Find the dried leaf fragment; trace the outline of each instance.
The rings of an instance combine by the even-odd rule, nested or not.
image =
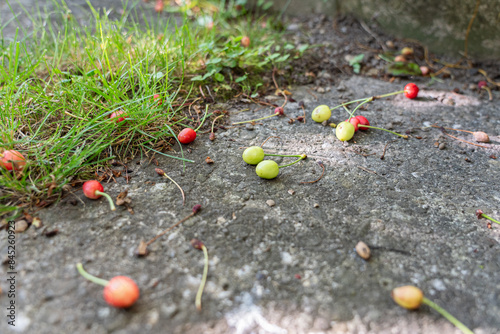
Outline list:
[[[146,242],[142,239],[141,239],[140,243],[136,251],[136,255],[139,256],[146,256],[148,253],[147,246],[148,246]]]
[[[37,228],[39,228],[43,226],[42,222],[39,217],[34,217],[32,223],[32,225],[36,227]]]

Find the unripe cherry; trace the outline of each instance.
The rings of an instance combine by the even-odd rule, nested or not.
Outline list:
[[[407,309],[415,309],[419,308],[422,303],[424,296],[422,291],[416,287],[412,286],[402,286],[392,290],[391,296],[396,303],[403,307]]]
[[[337,125],[336,130],[336,134],[337,138],[341,141],[346,141],[350,140],[353,136],[355,132],[354,126],[349,122],[342,122]]]

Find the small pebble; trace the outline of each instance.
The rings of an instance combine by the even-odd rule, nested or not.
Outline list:
[[[318,87],[317,90],[318,93],[325,93],[325,88],[321,87]]]
[[[444,143],[439,144],[439,147],[437,147],[441,150],[444,150],[446,148],[446,144]]]
[[[363,242],[361,241],[359,241],[355,248],[359,256],[364,259],[367,260],[370,258],[371,254],[369,247]]]
[[[254,126],[251,124],[246,124],[245,128],[247,129],[245,130],[252,131],[254,130]]]
[[[275,201],[273,200],[268,200],[267,199],[266,204],[271,207],[275,206]]]
[[[291,196],[292,195],[296,192],[292,189],[289,189],[288,192]]]
[[[314,208],[318,208],[320,205],[318,203],[314,203],[313,206]]]
[[[16,222],[15,223],[15,233],[20,233],[25,231],[28,227],[28,222],[27,224],[26,220],[20,220]]]

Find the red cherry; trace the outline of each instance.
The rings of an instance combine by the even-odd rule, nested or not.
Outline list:
[[[155,6],[154,8],[157,13],[158,13],[162,12],[164,7],[163,0],[156,0]]]
[[[188,144],[194,141],[196,137],[196,133],[193,129],[189,128],[184,128],[178,135],[178,140],[183,144]]]
[[[356,117],[352,117],[352,118],[349,119],[351,120],[345,120],[345,122],[350,122],[354,127],[356,133],[358,130],[358,125],[360,122]]]
[[[26,164],[26,162],[24,156],[19,152],[15,150],[8,150],[0,154],[0,167],[3,167],[10,171],[11,170],[13,169],[18,171],[23,169]]]
[[[250,45],[250,40],[248,36],[244,36],[241,40],[241,45],[246,48],[247,47]]]
[[[416,98],[418,94],[419,90],[418,86],[417,85],[413,83],[408,83],[404,88],[404,93],[407,98],[412,99]]]
[[[116,117],[118,117],[117,121],[116,122],[118,123],[124,121],[127,117],[128,116],[124,115],[124,111],[123,110],[119,110],[115,112],[114,112],[110,115],[110,119],[112,119]]]
[[[359,125],[365,125],[369,126],[370,124],[368,120],[368,119],[363,116],[359,115],[355,116],[355,118],[359,121]],[[359,127],[360,130],[366,131],[370,128]]]
[[[159,94],[155,94],[153,97],[154,101],[158,100],[158,104],[161,105],[162,103],[161,96]]]
[[[483,80],[484,81],[479,81],[478,84],[478,88],[481,89],[482,89],[482,88],[487,86],[487,82]]]
[[[284,115],[284,109],[282,107],[279,107],[275,108],[275,109],[274,113],[279,115],[280,116]]]
[[[139,297],[140,293],[137,284],[131,278],[124,276],[116,276],[111,279],[105,287],[103,293],[104,298],[107,303],[112,306],[119,308],[126,308],[132,306]]]
[[[85,196],[91,199],[97,199],[101,197],[103,195],[99,194],[95,194],[96,191],[103,192],[104,190],[103,186],[99,182],[95,180],[90,180],[92,181],[86,181],[83,185],[82,189]]]

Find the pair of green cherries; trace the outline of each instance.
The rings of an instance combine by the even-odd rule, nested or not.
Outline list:
[[[295,155],[267,154],[266,154],[261,147],[257,146],[254,146],[246,148],[242,155],[243,160],[248,164],[253,165],[257,165],[256,170],[256,174],[260,177],[266,179],[272,179],[278,176],[280,168],[288,167],[302,160],[307,158],[307,154]],[[293,157],[297,157],[297,160],[287,165],[279,166],[275,161],[271,160],[264,160],[265,155],[266,156]]]

